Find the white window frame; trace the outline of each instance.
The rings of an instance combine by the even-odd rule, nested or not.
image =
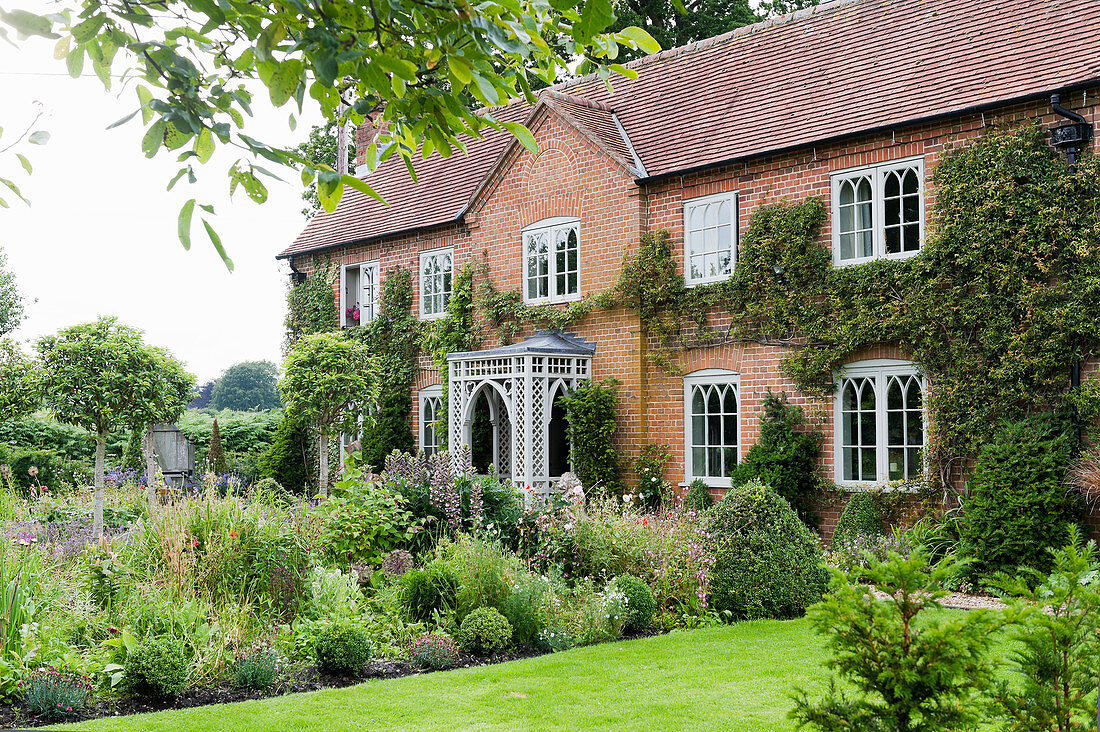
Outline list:
[[[360,309],[359,325],[369,322],[377,317],[380,300],[381,279],[380,260],[343,265],[340,270],[340,327],[354,327],[347,317],[347,309],[352,306],[348,301],[347,287],[349,279],[349,272],[356,272],[356,297],[353,305]],[[364,304],[362,296],[363,292],[362,285],[365,272],[373,278],[374,285],[371,302]]]
[[[830,189],[832,233],[831,241],[833,266],[838,267],[856,265],[878,259],[905,259],[919,254],[924,248],[926,236],[926,196],[924,159],[922,155],[888,162],[845,169],[830,174]],[[886,253],[884,189],[885,176],[889,172],[913,167],[917,169],[919,209],[919,245],[916,251],[893,253]],[[872,194],[872,232],[873,252],[872,256],[841,259],[840,236],[840,193],[841,183],[847,180],[864,177],[871,176]]]
[[[447,309],[450,298],[453,294],[455,274],[455,263],[453,247],[444,247],[420,252],[419,259],[418,279],[419,297],[419,320],[433,320],[448,316]],[[442,310],[438,312],[427,312],[425,306],[425,276],[424,272],[425,264],[428,260],[440,256],[449,256],[451,266],[450,271],[451,284],[449,290],[444,290],[443,295]]]
[[[890,376],[914,376],[920,381],[922,397],[922,411],[923,443],[926,451],[928,444],[928,381],[914,362],[896,359],[870,359],[849,364],[834,374],[836,386],[833,402],[833,436],[834,479],[837,484],[852,489],[873,489],[892,482],[889,478],[889,455],[886,389]],[[844,448],[842,402],[844,380],[850,378],[867,378],[873,380],[875,391],[876,438],[876,479],[872,481],[862,480],[849,480],[844,478],[843,452]],[[921,479],[907,481],[908,484],[920,484],[928,474],[927,454],[925,453]]]
[[[719,385],[732,385],[735,391],[737,406],[736,432],[737,436],[736,457],[736,464],[740,463],[742,456],[742,429],[743,419],[742,396],[740,385],[740,375],[736,372],[725,369],[711,368],[693,372],[683,377],[684,385],[684,427],[683,432],[685,485],[697,479],[704,481],[709,487],[726,488],[731,487],[731,478],[716,476],[694,476],[692,428],[692,392],[694,387],[714,384]]]
[[[426,403],[431,399],[442,400],[442,385],[433,385],[419,389],[418,396],[418,421],[419,431],[417,443],[419,449],[429,454],[424,443],[425,430],[427,426],[424,421],[424,414]],[[433,446],[433,452],[437,452],[443,450],[442,439],[439,434],[433,430],[435,443]]]
[[[521,233],[521,250],[523,273],[522,290],[525,304],[540,304],[576,301],[582,299],[581,254],[581,234],[580,219],[576,217],[553,217],[538,221],[524,228]],[[575,228],[577,237],[577,291],[573,293],[556,293],[558,271],[555,244],[555,236],[559,230]],[[529,297],[528,281],[531,275],[529,271],[529,258],[527,252],[528,236],[542,232],[547,232],[549,244],[547,254],[549,283],[547,296],[533,298]]]
[[[683,203],[683,235],[684,277],[686,286],[690,287],[727,280],[732,276],[737,264],[739,244],[739,197],[738,192],[733,191],[687,199]],[[690,239],[691,230],[689,226],[690,214],[693,209],[700,206],[723,201],[728,201],[730,205],[731,215],[730,221],[731,239],[729,243],[730,251],[730,270],[728,274],[710,277],[706,276],[696,278],[692,277]]]

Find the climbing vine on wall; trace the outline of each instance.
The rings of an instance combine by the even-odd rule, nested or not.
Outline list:
[[[327,259],[320,265],[315,273],[300,284],[292,285],[287,294],[287,314],[285,320],[284,352],[289,352],[290,347],[303,335],[333,330],[338,326],[337,307],[332,285],[338,271],[336,265]]]
[[[676,271],[667,234],[648,235],[638,254],[625,265],[619,289],[640,314],[644,327],[664,352],[726,342],[757,342],[790,346],[783,369],[803,391],[823,395],[830,391],[832,372],[868,347],[880,344],[897,344],[918,363],[930,380],[931,458],[942,471],[973,455],[1002,419],[1036,411],[1057,411],[1075,403],[1087,414],[1097,414],[1100,391],[1089,386],[1072,396],[1067,389],[1070,364],[1091,354],[1100,339],[1100,166],[1088,157],[1072,177],[1063,158],[1049,148],[1042,128],[1029,126],[986,134],[946,153],[933,176],[936,200],[922,253],[917,257],[835,268],[819,234],[827,211],[819,199],[762,206],[753,212],[733,276],[727,282],[688,289]]]
[[[451,295],[447,307],[447,317],[433,322],[423,333],[422,342],[424,350],[428,352],[440,377],[442,388],[440,422],[433,426],[443,445],[447,445],[448,437],[447,423],[449,419],[449,372],[447,357],[450,353],[477,350],[481,345],[481,336],[475,320],[474,286],[475,264],[465,263],[454,278]]]

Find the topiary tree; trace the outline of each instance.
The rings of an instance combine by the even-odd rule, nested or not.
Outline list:
[[[39,368],[37,363],[27,356],[15,342],[9,339],[0,340],[0,422],[19,419],[33,412],[41,401]]]
[[[770,486],[793,506],[806,524],[813,527],[818,522],[811,503],[812,497],[820,482],[816,469],[817,460],[820,454],[822,437],[819,431],[799,431],[805,423],[804,411],[797,405],[789,404],[785,392],[777,396],[770,391],[764,397],[759,437],[738,465],[732,479],[733,484],[758,480]]]
[[[278,374],[276,365],[269,361],[251,361],[238,363],[229,367],[213,385],[211,397],[211,406],[218,410],[261,411],[276,409],[282,406],[277,387]]]
[[[115,318],[102,318],[96,322],[63,329],[58,334],[40,339],[37,346],[42,364],[44,402],[60,421],[88,429],[95,435],[95,495],[93,533],[97,538],[103,531],[104,457],[107,437],[113,432],[125,429],[143,428],[167,416],[179,413],[188,399],[195,380],[177,362],[160,349],[148,347],[138,330],[119,324]]]
[[[883,535],[882,514],[877,494],[868,492],[851,493],[849,499],[839,518],[832,537],[832,544],[836,546],[859,535]]]
[[[225,457],[218,421],[215,416],[212,424],[211,433],[208,449],[206,455],[206,462],[207,470],[218,475],[223,475],[228,472],[228,468]]]
[[[615,414],[617,405],[615,390],[617,384],[613,379],[600,382],[586,382],[562,398],[566,413],[571,469],[586,486],[600,485],[609,494],[621,493],[620,463],[618,453],[613,444],[613,437],[616,430]]]
[[[700,479],[696,479],[691,482],[683,503],[685,509],[701,512],[710,509],[714,504],[714,500],[705,481]]]
[[[960,554],[970,559],[969,572],[975,577],[987,576],[1003,571],[1014,575],[1019,568],[1028,567],[1045,574],[1051,570],[1052,556],[1048,550],[1065,546],[1069,538],[1071,524],[1078,518],[1079,508],[1073,496],[1066,490],[1065,477],[1075,442],[1067,422],[1047,414],[1002,424],[992,441],[980,451],[972,476],[967,485],[969,496],[965,502],[960,531]]]
[[[801,616],[810,605],[820,600],[826,588],[828,576],[816,537],[798,517],[788,502],[765,484],[756,481],[731,489],[707,514],[705,525],[716,561],[711,571],[710,596],[712,608],[733,620],[760,618],[788,618]]]
[[[361,343],[350,339],[342,332],[312,334],[301,338],[292,349],[286,361],[286,372],[279,385],[289,413],[309,424],[316,434],[319,465],[318,493],[328,495],[329,439],[347,421],[350,405],[369,389],[368,365],[369,354]]]

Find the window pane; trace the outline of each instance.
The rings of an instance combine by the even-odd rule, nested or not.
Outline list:
[[[727,414],[736,414],[737,409],[736,404],[736,399],[733,387],[728,387],[724,390],[723,399],[723,411]]]
[[[700,415],[692,417],[692,445],[702,445],[706,444],[705,425],[705,416]]]
[[[919,409],[907,412],[907,425],[906,444],[911,445],[924,445],[923,420],[923,414]]]
[[[901,223],[901,203],[900,199],[895,198],[885,200],[884,205],[884,222],[886,226],[896,225]]]
[[[692,390],[692,413],[695,415],[700,415],[705,413],[705,405],[704,388],[696,386]]]
[[[707,418],[707,444],[719,446],[722,445],[722,416],[719,414],[710,414]]]
[[[847,206],[853,204],[855,201],[855,195],[854,182],[849,180],[841,182],[839,201],[842,206]]]
[[[875,406],[875,394],[873,386],[868,379],[860,379],[861,384],[860,399],[860,409],[865,410],[874,410]]]
[[[841,259],[844,260],[854,258],[854,234],[842,234],[840,238],[841,244]]]
[[[857,227],[860,229],[869,229],[873,226],[872,213],[873,210],[871,202],[861,204],[856,207],[857,223]]]
[[[722,448],[708,448],[707,453],[708,460],[707,473],[710,476],[722,476]]]
[[[843,417],[843,444],[848,445],[855,444],[855,439],[858,432],[858,426],[859,418],[857,413],[846,413]]]
[[[860,419],[860,444],[866,446],[875,446],[877,442],[876,420],[873,414],[863,413]]]
[[[840,228],[841,232],[851,232],[855,229],[854,222],[854,208],[850,206],[842,206],[839,213],[840,223]]]
[[[860,244],[860,257],[868,257],[873,256],[873,243],[872,232],[866,231],[859,234]]]
[[[707,388],[707,409],[709,413],[716,414],[721,412],[720,399],[717,388],[712,386]]]
[[[899,196],[901,191],[897,172],[891,171],[886,174],[885,180],[884,193],[886,197],[895,197]]]
[[[895,254],[903,251],[902,236],[902,230],[899,226],[885,229],[885,241],[887,253]]]
[[[889,480],[900,480],[906,478],[904,448],[890,448],[888,455],[888,472]]]
[[[905,435],[904,420],[904,412],[888,412],[887,422],[888,440],[888,445],[904,445],[903,439]]]
[[[907,195],[917,195],[919,188],[919,182],[916,168],[910,168],[905,173],[903,185],[903,192]]]
[[[914,222],[919,221],[919,198],[915,196],[908,196],[903,199],[904,203],[904,218],[906,222]],[[898,204],[898,200],[889,203]]]
[[[907,451],[907,473],[905,477],[908,479],[914,479],[920,477],[922,470],[921,450],[918,448],[909,448]]]
[[[704,448],[692,448],[692,474],[695,476],[706,476],[706,452]]]
[[[725,225],[730,223],[730,207],[728,201],[722,201],[719,206],[717,223],[720,225]]]
[[[843,450],[843,471],[842,475],[844,480],[859,480],[858,467],[858,449],[845,447]]]
[[[724,452],[724,468],[723,477],[728,477],[731,475],[737,464],[737,452],[736,448],[726,448]]]
[[[724,424],[723,439],[721,443],[726,446],[732,446],[737,445],[737,416],[729,415],[723,418]]]
[[[857,387],[854,381],[849,380],[845,382],[842,392],[842,409],[846,411],[854,411],[857,407]]]
[[[862,458],[861,473],[861,480],[873,480],[877,479],[876,451],[873,449],[861,449]]]

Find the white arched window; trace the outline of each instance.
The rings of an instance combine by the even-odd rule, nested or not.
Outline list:
[[[914,158],[850,169],[835,173],[831,176],[833,259],[834,265],[854,264],[878,258],[903,258],[919,253],[924,235],[923,158]]]
[[[737,194],[732,192],[706,196],[685,201],[684,210],[685,279],[689,286],[728,279],[733,271],[737,254],[738,202]]]
[[[537,222],[523,230],[524,300],[529,303],[554,302],[576,299],[580,296],[579,239],[579,218],[555,217]]]
[[[890,359],[877,359],[852,364],[844,368],[839,375],[835,406],[835,450],[836,482],[844,484],[870,483],[884,481],[919,481],[924,474],[924,452],[927,432],[924,405],[925,384],[914,363]]]
[[[420,448],[428,457],[442,449],[441,441],[436,428],[438,423],[444,416],[442,412],[441,386],[432,386],[419,390],[419,418]]]
[[[701,479],[712,487],[729,487],[730,477],[740,459],[739,377],[736,373],[722,369],[705,369],[684,377],[684,401],[685,477],[686,481]]]

